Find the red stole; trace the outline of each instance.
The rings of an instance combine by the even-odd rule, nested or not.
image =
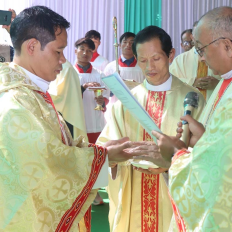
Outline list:
[[[221,98],[226,90],[230,84],[232,80],[232,78],[224,80],[220,88],[214,103],[213,109],[214,111],[216,107]]]
[[[119,66],[121,67],[135,67],[137,63],[137,61],[135,58],[134,61],[128,66],[127,65],[127,64],[122,61],[121,56],[120,56],[118,60]]]
[[[79,195],[78,195],[70,209],[67,210],[61,219],[56,229],[56,232],[68,232],[72,225],[72,224],[77,216],[80,212],[90,193],[96,181],[102,167],[105,162],[107,151],[107,149],[100,146],[98,146],[94,144],[89,144],[88,147],[93,147],[94,149],[94,157],[91,168],[91,172],[88,180],[86,185],[84,187]],[[63,127],[59,119],[58,114],[55,108],[54,104],[50,95],[48,92],[44,93],[40,91],[35,91],[40,94],[48,104],[51,104],[57,115],[58,120],[61,130],[62,142],[67,145],[64,138],[63,133]],[[86,229],[86,232],[91,232],[91,204],[89,208],[86,212],[84,216],[84,220]]]
[[[159,181],[160,175],[152,175],[142,173],[141,186],[141,232],[159,232],[158,229],[159,213],[158,209],[159,205],[158,206],[159,198]],[[159,92],[153,91],[148,91],[148,96],[146,106],[146,110],[155,122],[159,128],[161,127],[162,117],[164,104],[166,95],[166,91]],[[143,141],[151,141],[153,140],[149,134],[144,130]]]
[[[90,62],[94,62],[95,60],[99,55],[97,52],[98,51],[94,52],[92,57],[90,61]]]
[[[90,66],[86,72],[84,72],[82,68],[77,65],[79,64],[75,64],[75,66],[77,69],[79,73],[91,73],[92,71],[92,66],[90,63]]]

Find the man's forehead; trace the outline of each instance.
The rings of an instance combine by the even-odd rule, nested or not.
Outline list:
[[[124,41],[130,40],[134,40],[134,37],[124,37],[123,40]]]

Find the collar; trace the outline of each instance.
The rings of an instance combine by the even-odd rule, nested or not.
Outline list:
[[[153,91],[159,92],[163,91],[167,91],[171,90],[172,80],[172,75],[170,75],[170,76],[166,82],[162,83],[162,84],[157,86],[149,84],[146,79],[146,82],[145,80],[146,87],[148,90]]]
[[[30,72],[24,68],[20,66],[32,82],[37,86],[45,93],[46,93],[49,87],[50,82],[47,81],[41,78]]]
[[[92,57],[90,61],[90,62],[94,62],[95,60],[99,55],[97,51],[95,52],[94,52]]]
[[[135,67],[137,63],[137,59],[136,61],[135,57],[133,57],[129,59],[124,59],[126,58],[121,55],[118,60],[119,66],[124,67]]]
[[[89,65],[84,67],[84,66],[81,65],[76,63],[75,66],[77,69],[79,73],[91,73],[92,71],[92,66],[90,62]]]
[[[232,78],[232,70],[228,72],[222,75],[221,74],[221,78],[227,80],[225,79],[229,79]]]

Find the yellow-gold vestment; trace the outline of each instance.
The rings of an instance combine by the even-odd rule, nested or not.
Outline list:
[[[172,164],[169,173],[169,185],[170,193],[175,210],[176,222],[177,227],[175,231],[192,231],[196,232],[215,231],[232,231],[232,222],[231,218],[232,210],[232,178],[232,144],[231,140],[232,136],[232,82],[224,88],[225,92],[220,94],[224,84],[231,80],[221,80],[212,95],[207,104],[200,120],[206,128],[206,131],[194,147],[192,152],[186,151],[179,151],[173,158]]]
[[[168,194],[168,189],[162,175],[151,175],[143,174],[133,169],[132,165],[129,162],[117,164],[117,175],[114,181],[110,176],[108,189],[110,202],[110,208],[109,219],[111,232],[157,232],[168,231],[172,214],[171,204]],[[132,90],[133,95],[146,110],[160,128],[163,133],[174,136],[176,133],[176,126],[184,112],[183,104],[186,94],[191,91],[195,91],[199,93],[199,105],[198,109],[194,111],[193,117],[197,119],[200,115],[205,103],[203,96],[194,88],[184,83],[177,78],[173,76],[170,90],[157,92],[146,90],[146,81]],[[107,140],[117,139],[128,136],[131,141],[141,141],[152,140],[148,133],[147,134],[138,122],[121,103],[120,101],[117,101],[112,108],[112,113],[111,117],[108,121],[106,126],[99,137],[97,144],[104,144]]]
[[[98,147],[83,147],[81,141],[73,141],[64,122],[61,122],[66,130],[65,134],[68,145],[62,142],[60,125],[57,116],[56,112],[51,104],[48,104],[40,93],[42,90],[31,81],[20,67],[13,63],[1,63],[0,68],[0,176],[0,231],[21,231],[25,232],[66,231],[78,231],[78,224],[88,210],[95,197],[97,190],[91,190],[95,182],[102,165],[105,161],[106,152],[105,149]]]

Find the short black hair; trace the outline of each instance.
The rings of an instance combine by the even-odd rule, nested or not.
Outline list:
[[[181,41],[183,42],[182,36],[186,33],[188,33],[192,34],[192,29],[186,29],[188,30],[184,30],[181,34]]]
[[[13,46],[17,54],[21,54],[21,47],[24,42],[30,39],[34,38],[40,41],[42,51],[46,45],[46,44],[56,39],[56,35],[55,34],[58,28],[62,30],[62,29],[66,29],[70,27],[70,23],[63,17],[50,9],[44,6],[32,6],[34,7],[27,8],[20,12],[13,21],[10,30],[10,34],[12,41]]]
[[[120,36],[120,45],[122,41],[124,38],[126,39],[130,37],[134,37],[135,39],[135,34],[131,32],[126,32]]]
[[[93,50],[95,50],[95,45],[93,41],[91,39],[87,38],[82,38],[78,40],[77,40],[74,45],[76,49],[77,48],[81,45],[84,44],[88,45],[89,48]]]
[[[159,27],[155,26],[149,26],[143,29],[144,30],[139,31],[135,37],[134,42],[132,46],[132,49],[135,56],[137,57],[137,53],[136,48],[137,44],[142,44],[151,40],[155,38],[157,38],[160,40],[162,49],[168,58],[173,47],[172,44],[171,38],[164,30]]]
[[[101,40],[101,35],[98,31],[94,30],[92,30],[88,31],[85,35],[85,38],[87,38],[91,39],[92,38]]]

